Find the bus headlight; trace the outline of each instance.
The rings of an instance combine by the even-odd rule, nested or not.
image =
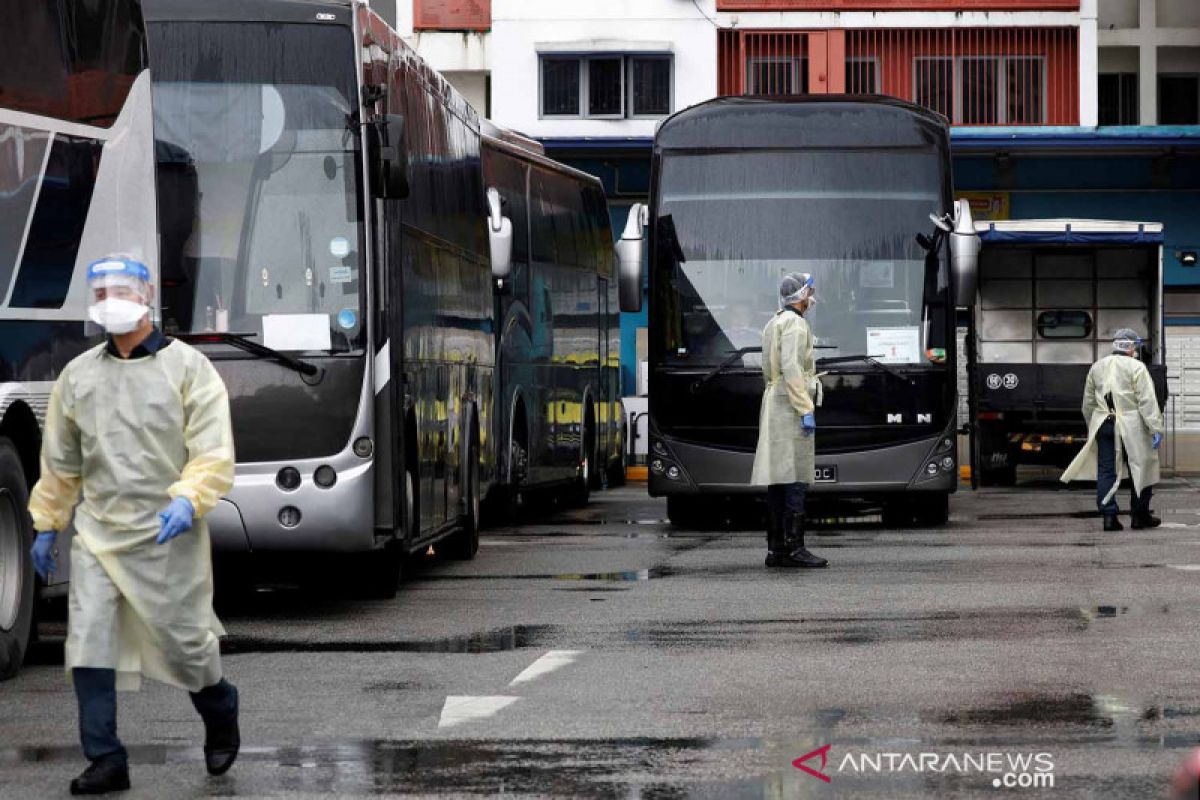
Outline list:
[[[948,472],[952,471],[955,465],[954,459],[950,456],[944,456],[941,461],[941,470]]]
[[[665,470],[665,466],[663,461],[659,459],[652,460],[650,465],[650,469],[657,474],[662,474]]]
[[[653,451],[656,455],[663,456],[668,456],[668,451],[665,445],[659,440],[655,440],[652,446]]]
[[[281,469],[277,474],[276,482],[278,487],[284,491],[293,491],[299,487],[301,483],[301,476],[299,472],[296,468],[288,466]]]
[[[319,487],[328,489],[336,483],[337,477],[336,471],[330,465],[323,465],[318,467],[314,474],[314,481]]]
[[[286,506],[280,510],[278,517],[279,523],[285,528],[294,528],[300,523],[302,515],[299,509],[292,506]]]
[[[954,445],[954,441],[951,437],[947,436],[942,439],[939,445],[939,451],[943,452],[948,451],[952,449]]]
[[[371,456],[373,452],[373,441],[368,437],[360,437],[353,442],[353,452],[358,456],[362,458],[367,458]]]
[[[672,465],[666,469],[666,475],[669,479],[673,480],[677,480],[681,477],[681,472],[678,466]]]
[[[939,467],[937,463],[932,461],[927,464],[925,469],[928,476],[936,476],[939,472]]]

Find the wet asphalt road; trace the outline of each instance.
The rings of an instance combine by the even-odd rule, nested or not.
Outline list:
[[[476,561],[453,564],[426,558],[393,601],[361,601],[284,587],[263,592],[226,613],[225,670],[242,692],[243,755],[228,777],[208,778],[202,769],[201,726],[184,694],[155,684],[121,697],[120,727],[132,756],[133,797],[268,796],[564,796],[702,798],[999,796],[1162,797],[1174,769],[1200,741],[1200,623],[1200,490],[1177,479],[1161,487],[1155,504],[1167,524],[1153,532],[1102,533],[1087,490],[1059,491],[1051,483],[957,495],[945,529],[888,530],[874,518],[830,522],[811,535],[810,547],[832,560],[828,571],[765,571],[762,534],[753,530],[679,531],[665,523],[665,505],[635,486],[595,496],[587,510],[549,511],[522,527],[488,531]],[[61,623],[51,623],[30,667],[0,688],[0,798],[66,796],[66,783],[84,765],[76,743],[74,698],[61,673]],[[1056,788],[1025,791],[992,786],[1009,771],[956,767],[993,752],[1004,758],[1048,754]],[[826,744],[828,783],[791,764]],[[802,763],[820,772],[820,755]]]

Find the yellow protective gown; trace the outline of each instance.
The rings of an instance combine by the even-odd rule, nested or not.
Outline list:
[[[801,315],[790,309],[784,309],[771,318],[763,332],[762,368],[766,384],[760,409],[759,434],[751,479],[753,485],[783,484],[812,481],[815,469],[815,435],[804,436],[801,421],[803,415],[814,411],[813,390],[817,383],[813,353],[813,339],[809,325]]]
[[[228,399],[224,384],[207,357],[181,341],[172,341],[152,355],[123,361],[107,353],[103,344],[72,360],[55,383],[48,406],[41,458],[41,477],[31,493],[30,512],[37,530],[65,530],[75,509],[75,535],[71,549],[71,573],[65,667],[115,668],[119,689],[137,689],[142,675],[195,692],[221,679],[218,636],[225,633],[212,608],[213,585],[209,536],[203,517],[233,485],[234,455]],[[161,526],[157,516],[175,497],[187,497],[196,512],[192,529],[161,545],[155,542]]]
[[[1118,479],[1104,500],[1108,502],[1116,493],[1122,478],[1131,477],[1136,491],[1140,494],[1144,488],[1156,484],[1160,478],[1160,466],[1158,452],[1152,448],[1152,433],[1164,434],[1164,424],[1149,371],[1143,363],[1130,356],[1114,354],[1097,361],[1089,371],[1085,386],[1082,411],[1089,424],[1088,441],[1062,475],[1062,482],[1074,480],[1095,480],[1097,475],[1097,431],[1110,414],[1104,395],[1112,393],[1115,422],[1115,450]]]

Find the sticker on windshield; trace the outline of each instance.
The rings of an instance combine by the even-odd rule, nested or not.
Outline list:
[[[895,364],[918,363],[920,359],[920,328],[916,326],[909,327],[867,328],[867,354],[882,363]]]
[[[338,325],[343,329],[350,330],[356,327],[357,323],[357,314],[355,310],[347,308],[340,311],[337,316]]]
[[[330,242],[329,248],[332,255],[337,258],[343,258],[349,254],[350,250],[350,246],[348,240],[343,237],[334,237]]]
[[[329,268],[329,282],[338,284],[350,283],[353,279],[353,272],[351,267],[347,266],[337,266]]]

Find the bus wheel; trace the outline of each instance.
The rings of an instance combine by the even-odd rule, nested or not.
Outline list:
[[[1011,487],[1016,484],[1016,465],[1010,465],[1005,467],[981,469],[979,482],[981,486]]]
[[[13,677],[19,670],[30,641],[33,625],[32,621],[35,596],[35,579],[30,552],[33,535],[25,509],[28,505],[28,494],[23,470],[16,449],[8,439],[0,437],[0,679]]]
[[[884,526],[888,528],[901,528],[910,527],[914,522],[914,507],[908,498],[901,497],[885,501],[882,512],[882,521]]]
[[[622,443],[618,458],[609,466],[608,483],[609,488],[617,488],[625,485],[626,481],[626,461],[627,457]]]
[[[949,515],[949,496],[945,494],[935,494],[937,495],[924,496],[914,499],[913,507],[913,518],[917,525],[930,527],[946,525]]]
[[[700,529],[711,523],[704,511],[712,511],[709,504],[704,502],[701,498],[694,496],[680,495],[682,496],[667,496],[667,513],[669,521],[673,526],[686,529]]]
[[[402,550],[398,543],[393,541],[383,547],[357,556],[356,561],[347,576],[352,593],[364,599],[377,599],[382,600],[394,598],[400,581],[403,561]]]
[[[435,546],[435,550],[453,560],[469,560],[474,558],[479,547],[480,511],[480,476],[478,435],[473,432],[467,455],[464,480],[465,488],[464,496],[465,506],[461,524],[458,530],[450,536],[440,545]]]

